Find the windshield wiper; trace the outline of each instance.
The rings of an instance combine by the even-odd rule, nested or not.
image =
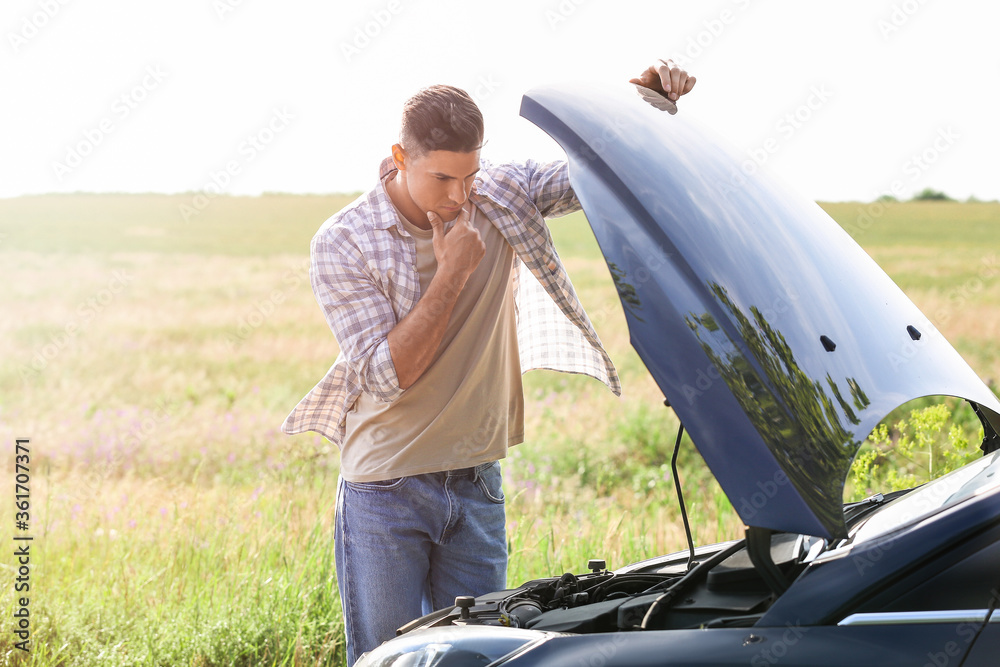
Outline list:
[[[885,498],[882,493],[877,493],[860,501],[845,504],[843,508],[845,512],[860,506],[879,505],[883,503]]]
[[[846,527],[851,528],[853,524],[876,509],[900,496],[909,493],[920,486],[908,489],[890,492],[885,494],[877,493],[860,501],[844,504],[843,508]]]

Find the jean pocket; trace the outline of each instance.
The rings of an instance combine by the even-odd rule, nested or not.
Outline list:
[[[502,487],[502,478],[499,461],[479,472],[476,483],[480,489],[489,501],[496,504],[503,504],[505,499]]]
[[[344,480],[346,486],[354,490],[363,491],[376,491],[391,490],[399,488],[405,483],[408,477],[399,477],[382,480],[363,482],[353,482]]]

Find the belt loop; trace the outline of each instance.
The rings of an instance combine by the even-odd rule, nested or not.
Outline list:
[[[489,462],[483,463],[478,465],[473,468],[473,483],[476,483],[481,476],[481,472],[495,464],[494,460]]]

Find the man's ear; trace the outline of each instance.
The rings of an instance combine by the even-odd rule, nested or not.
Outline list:
[[[397,143],[392,146],[391,152],[394,163],[397,169],[401,171],[405,171],[407,164],[408,157],[406,151],[401,145]]]

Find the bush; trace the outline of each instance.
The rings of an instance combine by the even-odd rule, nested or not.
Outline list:
[[[927,187],[913,197],[913,201],[954,201],[951,197],[947,196],[944,192]]]
[[[868,436],[867,445],[854,460],[850,476],[852,484],[851,500],[859,500],[878,492],[885,493],[914,487],[954,470],[979,457],[981,453],[977,446],[970,445],[969,430],[971,426],[951,422],[952,410],[945,403],[910,410],[908,418],[898,420],[892,428],[884,421]]]

